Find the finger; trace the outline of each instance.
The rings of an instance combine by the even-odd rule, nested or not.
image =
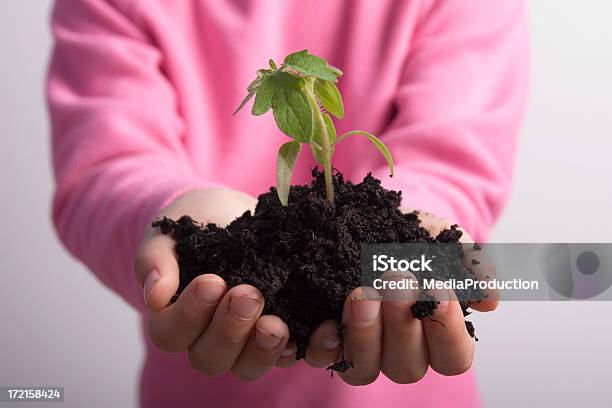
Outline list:
[[[464,244],[465,257],[464,258],[464,265],[473,270],[477,278],[484,281],[492,279],[496,276],[495,266],[485,253],[473,250],[473,246],[474,240],[468,232],[459,226],[456,228],[461,231],[462,235],[459,241]],[[432,237],[436,237],[443,230],[451,228],[454,223],[446,219],[427,212],[417,211],[420,221],[420,225],[426,229]],[[482,302],[474,301],[469,304],[473,309],[484,312],[495,310],[499,302],[499,291],[487,289],[483,291],[487,297]],[[416,211],[409,208],[402,208],[405,213]]]
[[[496,278],[496,268],[493,262],[479,246],[475,249],[473,244],[464,244],[464,256],[463,263],[465,267],[473,271],[476,278],[480,281],[487,281]],[[476,310],[483,312],[493,311],[498,307],[500,295],[498,290],[486,288],[482,291],[486,297],[484,300],[480,301],[475,300],[470,302],[470,307]]]
[[[385,280],[399,282],[404,279],[414,282],[413,288],[389,290],[384,292],[382,305],[383,311],[383,340],[382,371],[388,378],[397,383],[406,384],[417,382],[424,377],[428,368],[428,353],[423,328],[421,321],[413,317],[411,308],[419,297],[418,282],[412,273],[393,272],[393,275],[387,275]]]
[[[432,317],[423,320],[423,324],[429,355],[430,366],[437,372],[444,375],[458,375],[468,370],[472,362],[474,350],[474,342],[469,335],[466,329],[463,314],[459,303],[452,290],[432,290],[428,292],[437,299],[439,303]]]
[[[254,380],[259,378],[265,374],[269,369],[273,367],[280,356],[281,352],[285,349],[289,335],[289,330],[287,326],[279,317],[272,315],[266,315],[259,318],[255,326],[254,332],[231,370],[239,378],[245,380]]]
[[[338,330],[337,323],[332,320],[327,320],[320,325],[311,335],[309,341],[309,345],[307,350],[305,359],[306,363],[313,367],[320,368],[327,367],[336,361],[340,353],[340,341],[338,335]]]
[[[252,330],[263,309],[264,303],[263,296],[260,291],[249,285],[240,285],[233,288],[226,294],[216,310],[210,325],[189,349],[189,359],[194,368],[208,375],[213,376],[227,371],[233,366],[249,338]]]
[[[343,312],[343,320],[346,326],[344,346],[345,359],[352,363],[353,367],[343,373],[338,373],[346,383],[353,385],[366,385],[375,381],[380,372],[382,353],[382,324],[380,295],[374,289],[367,287],[360,287],[350,293],[345,302]]]
[[[275,365],[282,368],[287,368],[297,364],[298,360],[295,359],[297,349],[295,343],[292,341],[285,345],[285,348],[281,352],[280,356]]]
[[[135,277],[143,287],[145,305],[153,310],[160,310],[167,306],[171,299],[175,295],[179,285],[179,269],[174,250],[174,241],[169,236],[158,234],[144,240],[137,252],[135,257],[134,268]]]
[[[172,352],[186,351],[194,341],[198,338],[208,325],[219,303],[227,291],[226,284],[220,277],[210,274],[205,274],[198,277],[191,282],[174,303],[162,310],[158,311],[153,310],[149,312],[148,324],[150,336],[154,344],[163,351]]]

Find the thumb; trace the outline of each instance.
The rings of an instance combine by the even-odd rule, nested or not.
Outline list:
[[[144,302],[148,308],[159,311],[167,306],[174,295],[175,295],[179,285],[179,268],[174,251],[174,242],[169,236],[158,234],[144,240],[139,249],[135,257],[134,270],[136,278],[140,283],[143,288]]]

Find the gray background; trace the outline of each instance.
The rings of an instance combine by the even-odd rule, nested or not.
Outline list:
[[[136,399],[138,371],[142,361],[137,316],[113,294],[102,288],[95,278],[63,251],[56,239],[48,218],[51,186],[48,146],[48,126],[42,98],[43,76],[50,44],[47,22],[50,0],[0,1],[0,210],[3,233],[0,248],[0,385],[57,385],[66,387],[66,406],[122,406],[134,406]],[[491,241],[576,242],[611,242],[612,181],[612,28],[610,3],[593,0],[543,0],[530,2],[533,64],[530,102],[519,151],[513,197],[494,232]],[[532,303],[511,302],[503,304],[497,313],[475,317],[480,335],[475,366],[486,407],[530,406],[612,406],[612,326],[610,322],[612,302]]]

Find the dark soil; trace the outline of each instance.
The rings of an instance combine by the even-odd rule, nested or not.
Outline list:
[[[335,188],[335,202],[332,206],[326,199],[323,174],[314,169],[312,184],[292,187],[288,207],[281,206],[274,188],[259,197],[255,213],[247,212],[223,229],[213,224],[199,225],[186,215],[175,221],[165,218],[152,223],[163,233],[171,235],[175,240],[180,269],[179,293],[198,275],[208,272],[219,274],[232,287],[241,284],[251,284],[262,292],[266,300],[264,314],[276,314],[287,323],[297,348],[296,358],[301,360],[305,355],[310,334],[327,318],[340,322],[344,301],[349,292],[361,285],[360,243],[457,243],[463,233],[454,226],[432,238],[425,229],[419,226],[418,213],[403,214],[399,209],[402,193],[383,189],[380,182],[368,174],[360,184],[347,183],[339,173],[334,176]],[[437,306],[435,299],[423,292],[422,299],[413,306],[412,313],[417,319],[429,318]],[[342,371],[350,367],[350,363],[342,360],[330,368]],[[474,337],[474,326],[466,321],[466,329]],[[469,315],[467,302],[460,302],[465,315]]]

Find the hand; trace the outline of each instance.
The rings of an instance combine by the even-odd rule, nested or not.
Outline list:
[[[174,252],[174,240],[149,227],[135,258],[135,273],[144,290],[145,302],[148,308],[148,318],[149,334],[153,342],[159,349],[169,352],[188,352],[191,365],[202,373],[213,376],[230,371],[241,379],[257,379],[274,365],[288,365],[292,363],[293,349],[286,344],[290,334],[287,326],[279,317],[271,315],[261,316],[265,300],[259,290],[249,285],[240,285],[228,290],[224,281],[217,275],[205,274],[198,277],[189,284],[173,304],[168,304],[179,286],[179,268]],[[245,193],[223,188],[212,188],[186,193],[175,200],[158,215],[177,219],[186,213],[199,222],[226,225],[247,210],[255,208],[256,200]]]
[[[461,308],[453,290],[429,291],[440,303],[431,319],[418,320],[412,316],[411,307],[418,298],[418,290],[406,290],[401,295],[401,299],[380,301],[381,295],[371,287],[360,287],[351,292],[346,299],[343,312],[343,322],[345,326],[345,336],[344,351],[345,357],[354,367],[339,375],[350,385],[364,385],[372,383],[381,371],[394,382],[404,384],[417,382],[425,375],[429,366],[442,375],[459,375],[471,367],[474,351],[474,341],[467,333]],[[306,360],[312,366],[323,367],[337,361],[339,351],[336,325],[331,321],[327,321],[312,334]],[[473,269],[479,279],[494,275],[494,267],[477,251],[466,251],[465,262]],[[425,213],[420,213],[421,224],[433,236],[452,225],[450,221]],[[487,300],[470,305],[477,311],[493,311],[498,305],[498,292],[487,292]],[[474,242],[465,230],[461,242]],[[470,264],[473,258],[478,258],[481,263],[477,265]],[[404,209],[406,213],[414,210]]]

